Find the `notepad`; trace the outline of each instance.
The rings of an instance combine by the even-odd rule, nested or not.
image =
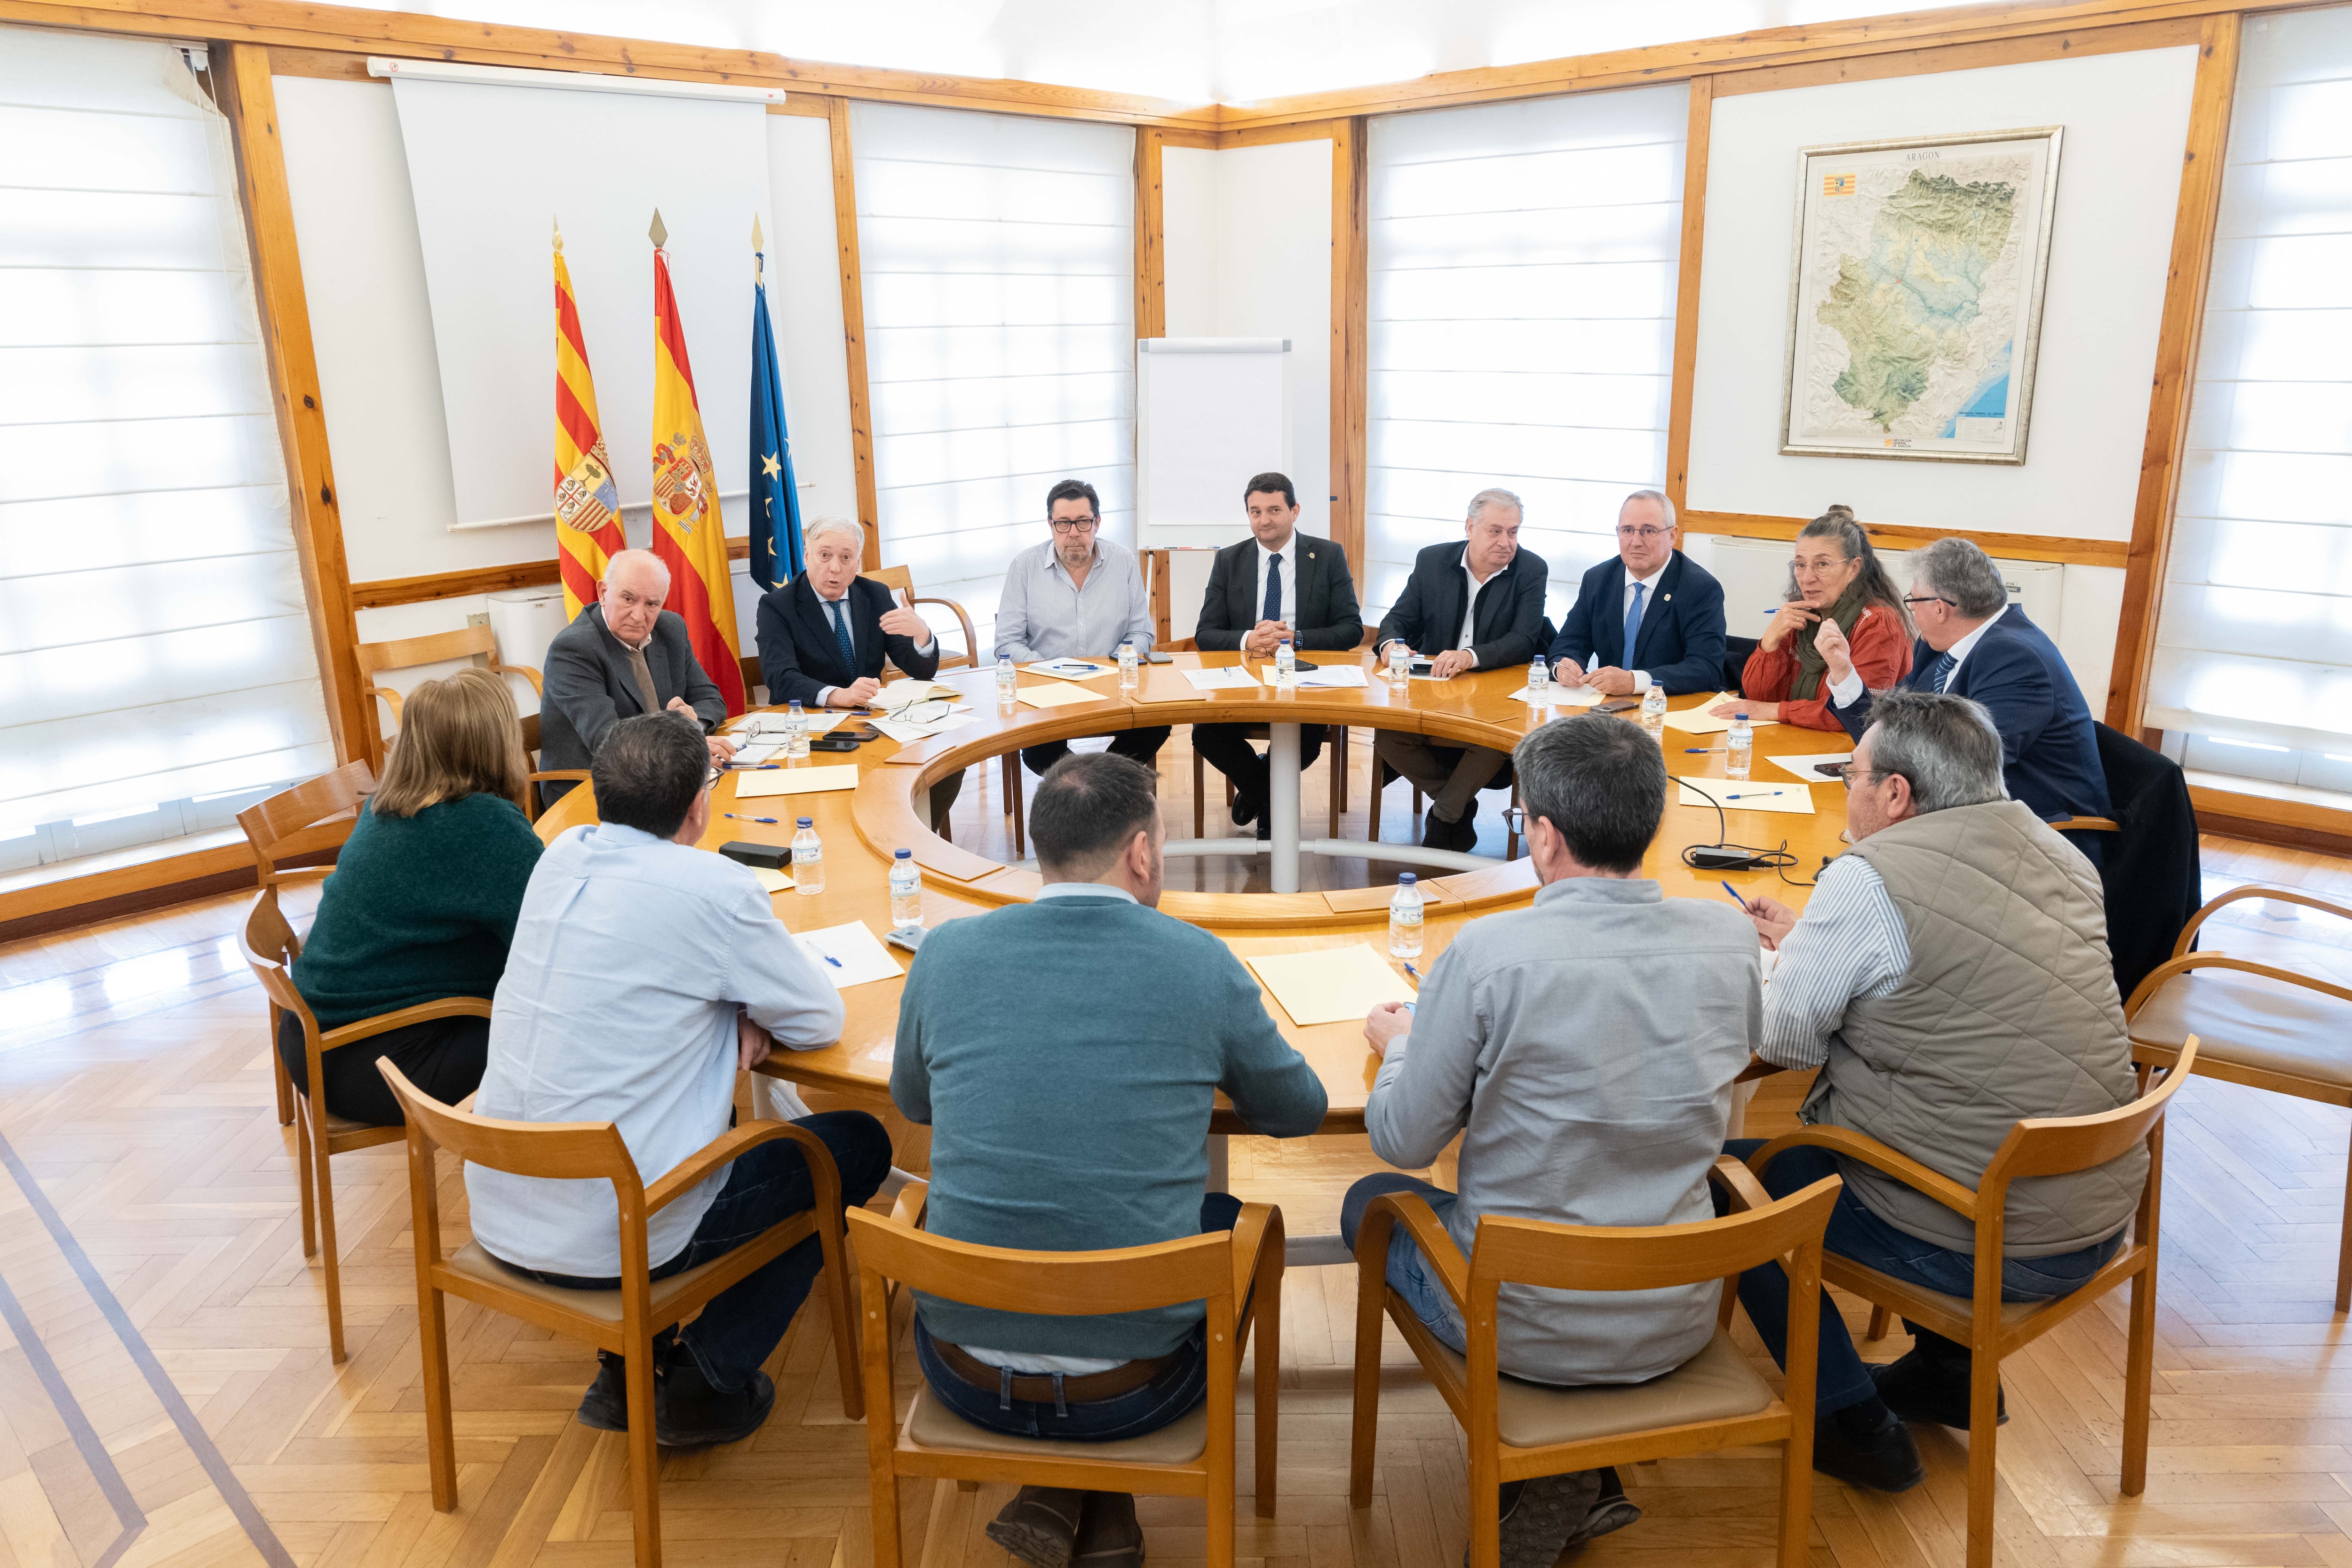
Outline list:
[[[1294,672],[1294,689],[1333,689],[1363,688],[1367,685],[1365,672],[1359,663],[1324,665],[1311,670],[1301,669]],[[1270,660],[1260,669],[1260,679],[1265,686],[1270,689],[1277,687],[1277,670]]]
[[[1033,664],[1026,667],[1027,671],[1068,680],[1083,680],[1118,673],[1116,661],[1095,661],[1064,658]]]
[[[1362,1020],[1373,1006],[1383,1002],[1412,1002],[1417,994],[1401,973],[1368,943],[1295,953],[1252,957],[1245,961],[1297,1025],[1303,1026]]]
[[[1102,700],[1106,694],[1068,683],[1050,686],[1026,687],[1018,689],[1019,701],[1033,707],[1048,708]]]
[[[1817,765],[1844,765],[1851,762],[1851,752],[1845,753],[1811,754],[1769,759],[1775,766],[1810,784],[1822,782],[1825,775],[1815,771]]]
[[[1245,667],[1234,666],[1212,668],[1189,668],[1179,671],[1195,690],[1240,689],[1256,689],[1258,683]]]
[[[1555,683],[1539,691],[1525,687],[1511,695],[1511,700],[1526,703],[1532,707],[1552,707],[1590,706],[1603,700],[1603,694],[1591,686],[1570,686]]]
[[[772,895],[792,889],[794,885],[791,878],[786,872],[764,867],[750,867],[749,868],[763,890]]]
[[[1732,720],[1716,717],[1708,711],[1713,706],[1741,700],[1738,693],[1719,692],[1686,710],[1668,712],[1663,721],[1666,725],[1694,734],[1724,732],[1730,728]],[[1759,730],[1779,724],[1777,720],[1750,718],[1750,728]]]
[[[858,784],[859,769],[853,763],[751,772],[739,774],[736,793],[738,800],[772,796],[782,796],[853,789]]]
[[[963,696],[957,687],[933,681],[905,679],[881,687],[871,705],[888,712],[913,702],[933,698],[954,699]]]
[[[904,972],[866,925],[856,921],[796,934],[796,939],[816,960],[838,990],[877,981],[902,978]]]
[[[1775,784],[1747,781],[1708,778],[1696,781],[1680,780],[1679,804],[1706,809],[1711,803],[1727,810],[1753,810],[1804,815],[1815,814],[1810,788],[1802,784]]]

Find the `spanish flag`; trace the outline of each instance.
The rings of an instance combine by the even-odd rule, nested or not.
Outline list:
[[[553,238],[556,314],[556,360],[554,471],[554,509],[567,623],[594,598],[609,558],[625,548],[617,490],[602,432],[583,336],[558,226]]]
[[[671,592],[666,606],[684,618],[697,661],[725,697],[729,714],[740,714],[746,708],[728,551],[714,474],[700,417],[683,329],[670,281],[657,215],[655,257],[656,356],[652,438],[653,550],[671,570]]]

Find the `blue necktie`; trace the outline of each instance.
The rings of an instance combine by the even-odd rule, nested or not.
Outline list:
[[[833,626],[842,657],[844,668],[854,681],[858,673],[854,644],[843,613],[842,601],[824,601],[831,615]]]
[[[1634,585],[1633,596],[1626,614],[1623,626],[1622,662],[1621,668],[1629,668],[1633,667],[1636,637],[1643,616],[1643,592],[1647,584],[1637,582]]]
[[[1266,567],[1265,598],[1261,619],[1270,621],[1283,621],[1281,573],[1282,558],[1278,553],[1269,555]]]
[[[1930,679],[1934,689],[1938,693],[1944,693],[1957,664],[1957,658],[1951,652],[1945,652],[1931,668]]]

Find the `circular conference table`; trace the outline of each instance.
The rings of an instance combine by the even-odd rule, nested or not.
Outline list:
[[[746,801],[747,811],[782,818],[775,826],[729,818],[742,773],[730,773],[718,783],[706,849],[737,838],[788,845],[798,816],[810,815],[825,847],[825,890],[807,897],[788,887],[772,897],[778,918],[797,931],[862,921],[878,935],[890,928],[887,869],[895,848],[908,847],[923,872],[926,926],[1031,898],[1041,878],[950,844],[929,830],[926,805],[929,784],[1024,745],[1139,727],[1223,721],[1270,724],[1274,745],[1295,754],[1298,723],[1417,731],[1442,742],[1509,748],[1545,720],[1588,710],[1535,709],[1511,696],[1524,686],[1523,668],[1481,671],[1447,680],[1414,679],[1400,693],[1374,672],[1363,688],[1194,689],[1182,670],[1264,662],[1235,654],[1178,653],[1172,665],[1146,665],[1135,692],[1119,691],[1115,669],[1079,684],[1024,672],[1023,689],[1074,685],[1099,696],[1073,705],[1000,705],[992,668],[950,671],[940,682],[963,691],[977,721],[948,733],[903,743],[877,738],[851,753],[818,753],[790,767],[856,764],[861,778],[856,789]],[[1813,816],[1725,806],[1726,836],[1712,807],[1681,804],[1674,788],[1643,868],[1669,895],[1723,899],[1725,880],[1745,896],[1769,893],[1801,908],[1807,893],[1771,870],[1694,871],[1680,858],[1685,847],[1728,841],[1767,849],[1787,843],[1792,878],[1808,882],[1843,847],[1843,792],[1835,779],[1813,781]],[[1166,890],[1159,910],[1218,934],[1240,958],[1368,942],[1384,956],[1391,884],[1318,892],[1219,893]],[[842,1040],[816,1050],[780,1051],[758,1070],[803,1085],[886,1102],[902,981],[882,981],[849,987]],[[1319,1074],[1329,1099],[1322,1133],[1359,1133],[1377,1066],[1356,1022],[1299,1027],[1270,996],[1268,1013]],[[1425,897],[1423,971],[1470,918],[1529,904],[1539,883],[1526,858],[1421,881]],[[1848,752],[1846,735],[1775,724],[1757,729],[1751,784],[1759,789],[1799,782],[1768,759]],[[1722,796],[1740,791],[1723,775],[1725,735],[1662,731],[1668,773]],[[592,789],[583,784],[550,808],[536,824],[542,840],[596,819]],[[1323,839],[1307,847],[1411,864],[1422,851]],[[1272,825],[1297,843],[1298,795],[1295,773]],[[1220,1102],[1213,1133],[1248,1131]],[[1236,835],[1230,852],[1260,855],[1276,847]],[[1704,694],[1675,700],[1677,713],[1706,706]],[[1326,668],[1351,656],[1318,654]]]

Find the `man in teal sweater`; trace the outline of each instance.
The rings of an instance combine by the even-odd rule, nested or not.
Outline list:
[[[1055,764],[1039,785],[1030,820],[1045,886],[1034,900],[943,925],[929,934],[903,993],[890,1092],[909,1121],[934,1126],[927,1228],[940,1236],[1000,1247],[1072,1252],[1150,1245],[1234,1226],[1241,1205],[1227,1194],[1204,1194],[1212,1097],[1221,1089],[1259,1134],[1295,1138],[1316,1131],[1327,1108],[1321,1080],[1278,1033],[1252,976],[1216,937],[1158,912],[1164,836],[1153,769],[1113,754],[1074,754]],[[1083,1318],[990,1311],[924,1295],[915,1325],[919,1362],[940,1401],[976,1425],[1030,1436],[1102,1441],[1141,1436],[1183,1417],[1206,1394],[1205,1319],[1197,1305]],[[991,1539],[1037,1568],[1138,1568],[1142,1541],[1129,1495],[1024,1487],[987,1529]]]

